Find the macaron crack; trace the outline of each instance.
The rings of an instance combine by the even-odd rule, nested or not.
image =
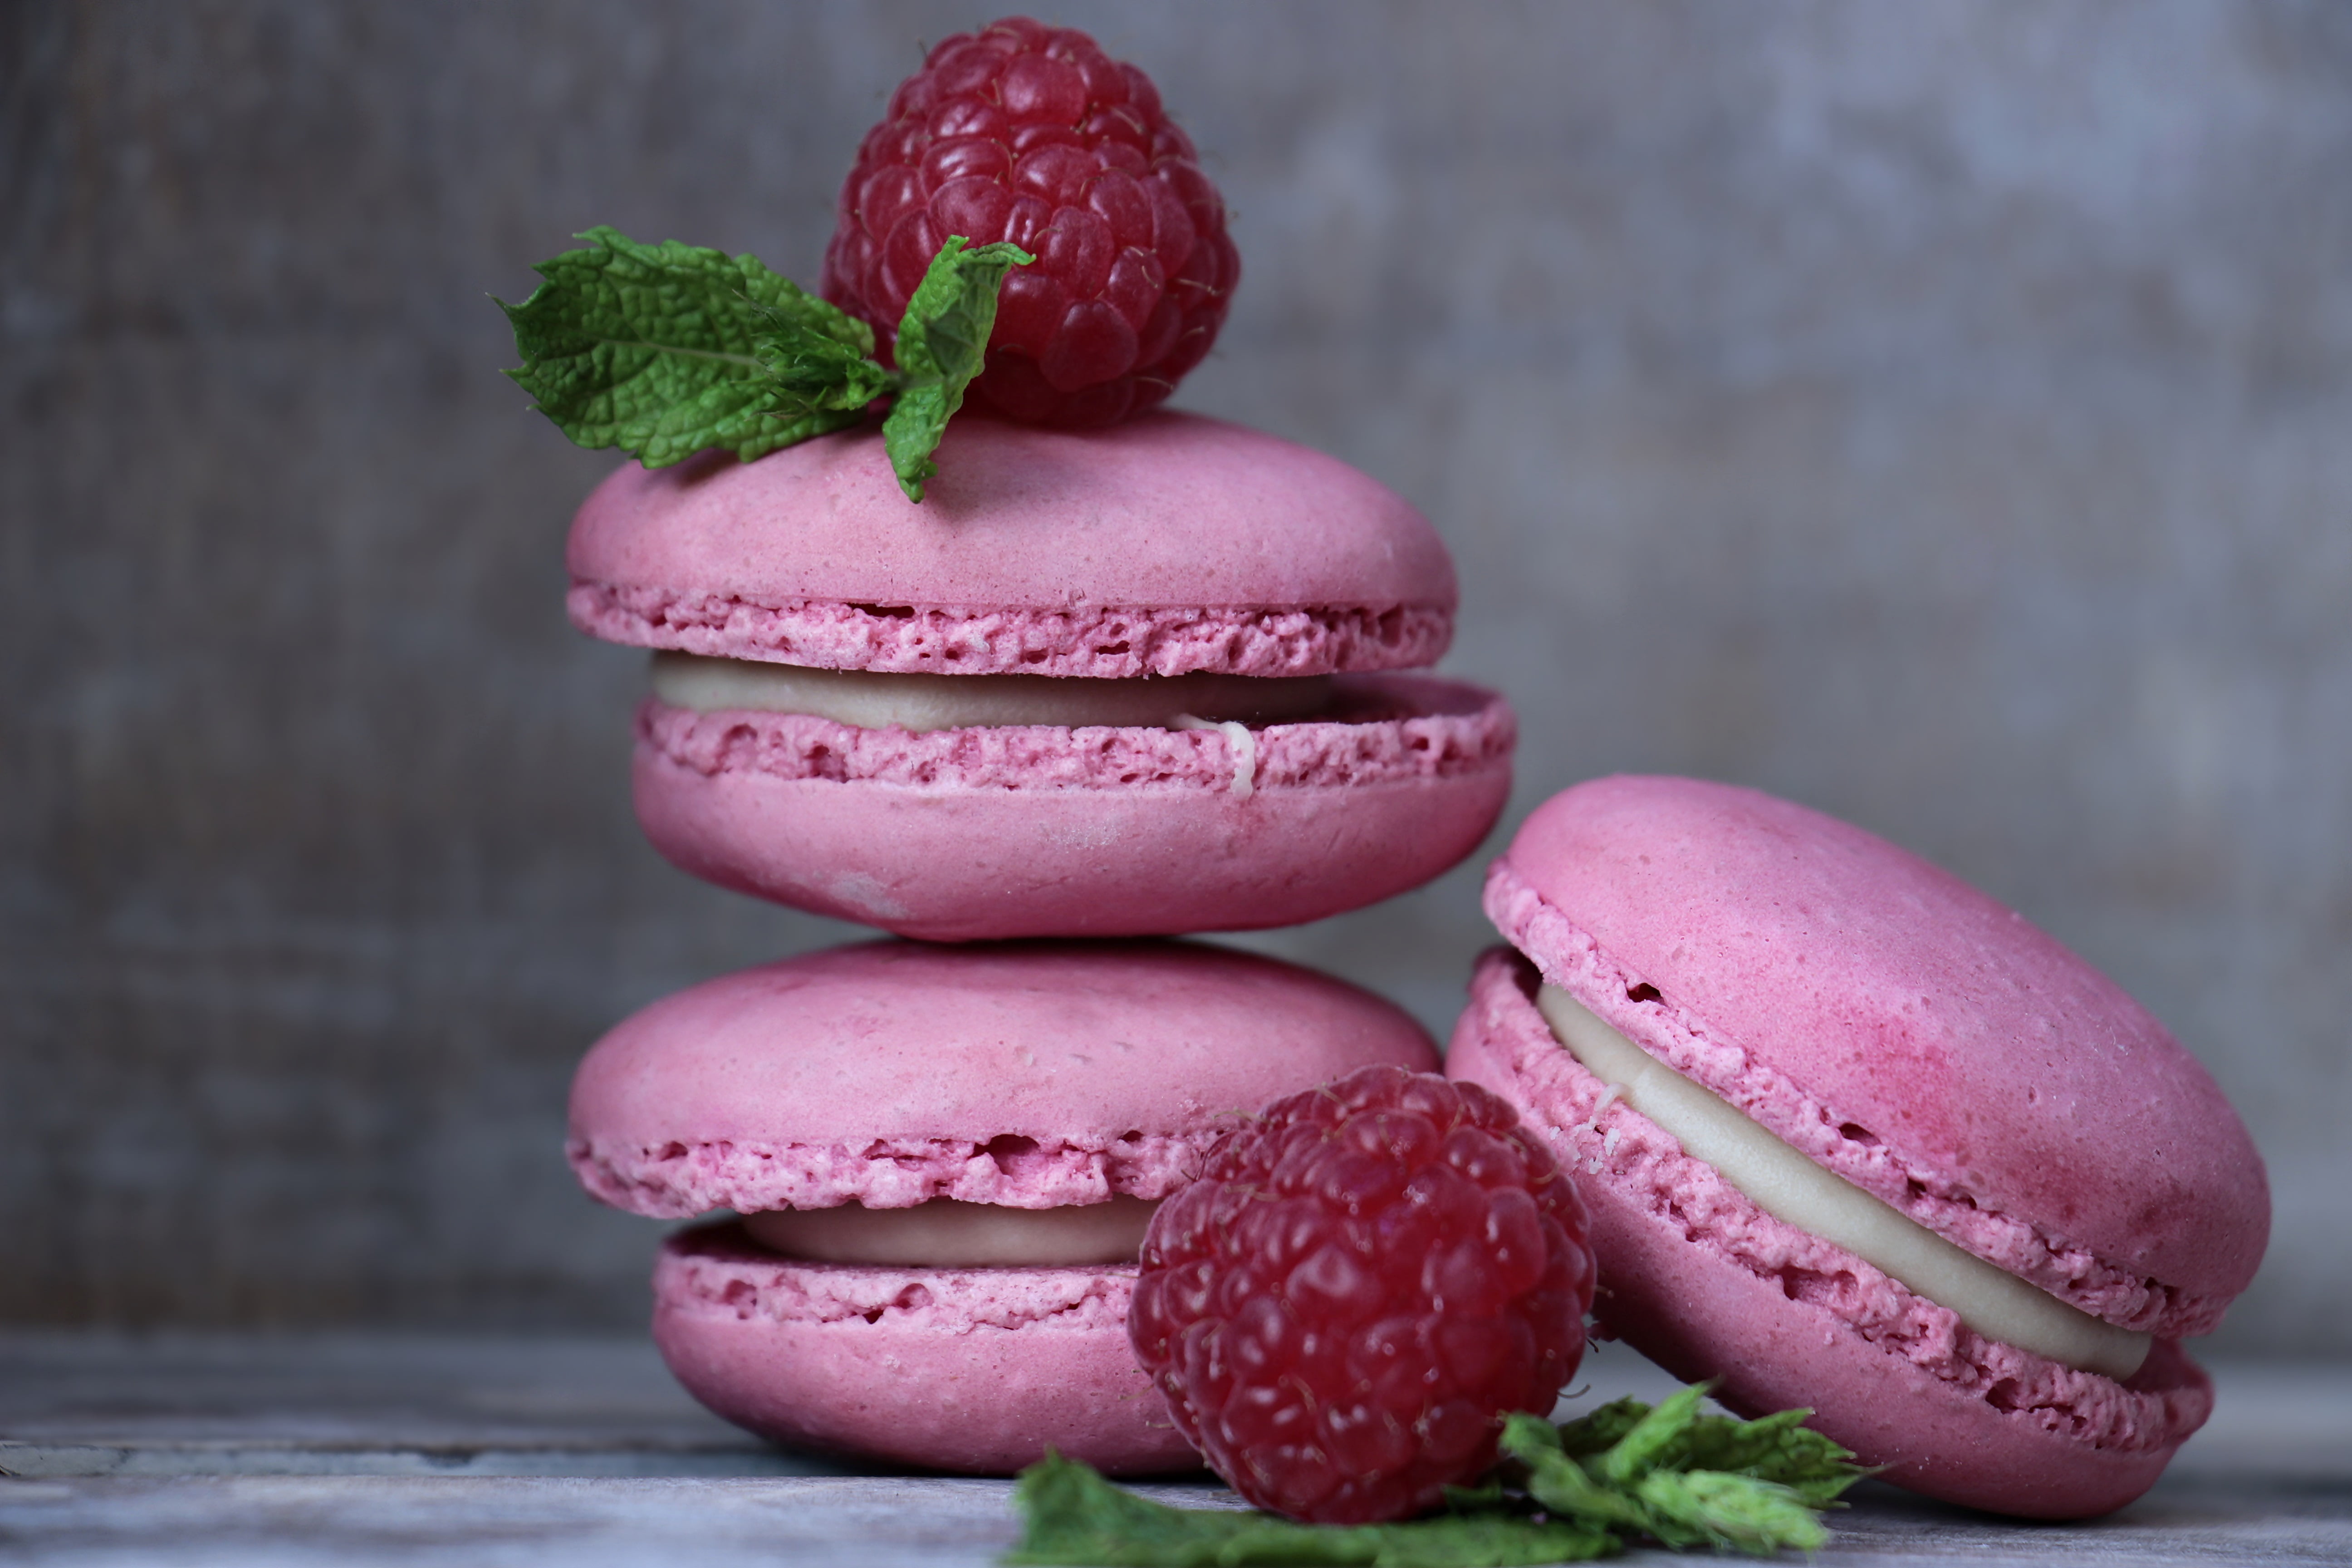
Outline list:
[[[1041,792],[1158,785],[1236,795],[1505,775],[1516,740],[1516,721],[1507,703],[1490,694],[1423,676],[1332,677],[1333,708],[1321,715],[1256,727],[1220,719],[1196,725],[987,725],[922,731],[852,724],[820,715],[737,709],[703,712],[652,699],[639,710],[638,740],[660,762],[708,778],[738,773],[778,780],[896,784],[913,788]],[[1250,736],[1246,748],[1237,745],[1228,722]]]

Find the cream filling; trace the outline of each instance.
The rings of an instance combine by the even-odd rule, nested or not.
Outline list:
[[[1201,672],[1135,679],[1059,678],[1022,674],[966,676],[841,670],[702,657],[665,650],[652,656],[652,690],[666,704],[702,712],[735,710],[810,714],[861,728],[898,727],[919,732],[957,728],[1013,726],[1185,728],[1202,723],[1228,729],[1302,721],[1328,712],[1333,699],[1330,677],[1257,678]]]
[[[1558,987],[1546,984],[1539,988],[1537,1004],[1557,1039],[1619,1099],[1677,1140],[1686,1155],[1708,1164],[1767,1214],[1853,1253],[1926,1299],[1947,1308],[1978,1333],[2084,1371],[2126,1380],[2137,1370],[2150,1349],[2150,1337],[2102,1321],[1956,1246],[1816,1163],[1710,1091],[1648,1055]]]
[[[833,1208],[768,1211],[741,1215],[741,1225],[755,1241],[775,1251],[810,1261],[859,1265],[939,1268],[1068,1268],[1136,1261],[1157,1202],[1116,1194],[1105,1203],[1026,1209],[940,1198],[902,1209],[866,1209],[854,1201]]]
[[[1231,791],[1235,799],[1247,800],[1254,792],[1256,760],[1256,742],[1253,731],[1244,724],[1232,721],[1213,721],[1184,713],[1176,716],[1169,727],[1182,731],[1217,731],[1225,738],[1234,769]]]

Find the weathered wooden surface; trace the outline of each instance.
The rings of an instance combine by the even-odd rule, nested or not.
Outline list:
[[[708,1551],[777,1564],[987,1564],[1013,1537],[1007,1482],[854,1473],[759,1445],[701,1412],[670,1384],[642,1341],[385,1338],[124,1340],[22,1335],[0,1337],[0,1468],[20,1478],[0,1481],[0,1560],[50,1568],[107,1564],[444,1564],[562,1563],[570,1568],[689,1561]],[[1885,1568],[1936,1563],[2185,1564],[2352,1562],[2352,1366],[2246,1363],[2221,1367],[2220,1413],[2152,1495],[2112,1518],[2076,1527],[2022,1526],[1923,1502],[1882,1486],[1862,1488],[1825,1556]],[[1588,1399],[1660,1393],[1664,1378],[1619,1347],[1602,1347],[1581,1379]],[[1151,1489],[1171,1502],[1232,1504],[1231,1494],[1205,1485],[1160,1485]]]
[[[0,1468],[22,1476],[225,1474],[744,1476],[835,1472],[836,1467],[774,1448],[709,1415],[681,1391],[644,1339],[496,1339],[365,1335],[289,1338],[177,1337],[143,1341],[64,1334],[0,1336]]]
[[[1015,1538],[1007,1482],[904,1478],[737,1479],[380,1479],[236,1477],[214,1479],[0,1481],[0,1531],[12,1563],[47,1568],[200,1564],[563,1564],[567,1568],[625,1568],[697,1561],[706,1552],[783,1568],[982,1568]],[[1824,1559],[1862,1568],[2050,1564],[2200,1568],[2214,1564],[2301,1564],[2352,1563],[2352,1500],[2343,1491],[2261,1490],[2171,1481],[2114,1518],[2084,1526],[2019,1526],[1909,1500],[1890,1489],[1872,1487],[1838,1520]],[[1152,1494],[1182,1505],[1230,1500],[1202,1489],[1151,1487]],[[1696,1561],[1654,1551],[1615,1560],[1634,1563]]]

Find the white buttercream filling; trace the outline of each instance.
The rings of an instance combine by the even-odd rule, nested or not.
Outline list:
[[[2080,1369],[2123,1381],[2136,1373],[2148,1352],[2151,1338],[2100,1321],[1965,1250],[1818,1164],[1712,1092],[1652,1057],[1559,988],[1546,983],[1538,989],[1538,1005],[1558,1040],[1622,1101],[1677,1141],[1686,1155],[1709,1165],[1767,1214],[1856,1255],[1920,1296],[1948,1310],[1979,1334]]]
[[[1236,799],[1247,800],[1254,792],[1256,760],[1256,742],[1254,734],[1245,724],[1233,721],[1213,721],[1184,712],[1176,716],[1169,727],[1182,731],[1216,731],[1224,736],[1234,768],[1231,792]]]
[[[1202,672],[1133,679],[1059,678],[1023,674],[948,675],[841,670],[697,656],[665,650],[653,655],[652,686],[663,703],[702,712],[740,710],[815,715],[861,728],[899,727],[911,731],[1022,725],[1182,728],[1184,719],[1223,726],[1289,722],[1317,717],[1330,709],[1333,689],[1329,677],[1254,678]]]
[[[941,1268],[1068,1268],[1135,1261],[1158,1202],[1117,1194],[1104,1203],[1027,1209],[941,1198],[901,1209],[868,1209],[853,1201],[833,1208],[767,1211],[741,1215],[741,1225],[755,1241],[775,1251],[810,1261],[858,1265]]]

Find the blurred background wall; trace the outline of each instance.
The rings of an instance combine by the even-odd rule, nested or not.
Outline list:
[[[1049,11],[1152,71],[1227,194],[1247,271],[1220,352],[1178,399],[1339,453],[1427,509],[1458,554],[1465,603],[1450,670],[1509,690],[1525,726],[1511,817],[1581,776],[1662,769],[1750,783],[1851,817],[1976,879],[2121,978],[2210,1064],[2269,1155],[2281,1221],[2265,1273],[2224,1331],[2234,1350],[2352,1352],[2352,5],[2188,3],[1066,4]],[[560,545],[570,510],[611,459],[571,448],[499,374],[512,346],[494,306],[591,223],[749,251],[813,283],[850,151],[925,45],[992,14],[949,5],[12,0],[0,16],[0,1320],[26,1322],[628,1325],[640,1320],[654,1228],[581,1198],[559,1157],[568,1071],[601,1028],[659,993],[852,931],[707,889],[659,863],[633,828],[625,769],[641,658],[568,631]],[[1473,867],[1378,910],[1250,942],[1383,988],[1444,1031],[1485,931]]]

